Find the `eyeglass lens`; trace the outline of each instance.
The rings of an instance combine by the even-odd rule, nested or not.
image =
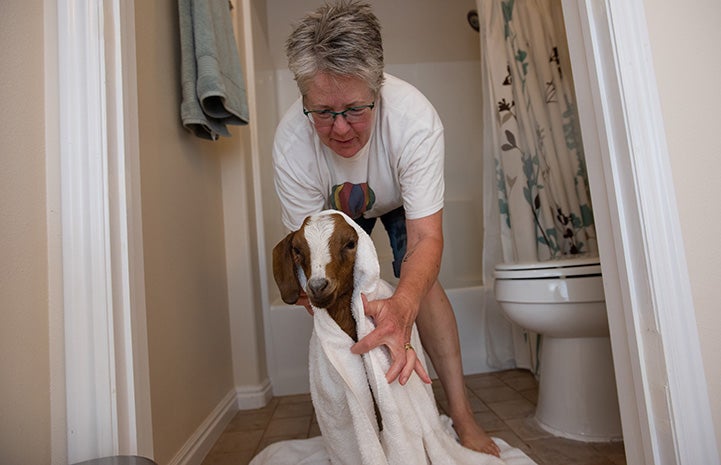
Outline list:
[[[340,112],[336,112],[331,110],[313,111],[306,111],[306,114],[311,117],[313,122],[318,126],[330,126],[335,122],[336,117],[341,116],[345,118],[347,122],[352,124],[362,122],[374,106],[374,104],[373,104],[349,108]]]

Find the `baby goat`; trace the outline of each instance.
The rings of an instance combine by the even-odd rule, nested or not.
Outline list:
[[[326,309],[329,315],[350,338],[357,342],[357,327],[352,311],[352,299],[355,285],[354,274],[359,239],[357,230],[340,213],[323,213],[307,217],[299,230],[289,234],[273,248],[273,274],[281,293],[282,300],[289,304],[296,304],[303,289],[314,307]],[[383,430],[382,418],[374,392],[370,392],[379,430]]]
[[[324,308],[341,329],[357,342],[356,324],[351,311],[351,300],[354,288],[353,274],[358,242],[358,232],[339,214],[309,216],[298,231],[291,232],[273,248],[273,274],[281,293],[282,300],[289,304],[295,304],[299,298],[301,290],[305,291],[312,305],[318,308]]]

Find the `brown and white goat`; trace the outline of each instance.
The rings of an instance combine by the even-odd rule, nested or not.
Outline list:
[[[300,297],[301,291],[305,291],[312,305],[326,310],[331,317],[353,340],[357,340],[356,323],[351,312],[351,300],[354,288],[353,274],[358,242],[358,233],[340,214],[333,213],[325,215],[308,216],[299,230],[289,234],[273,248],[273,273],[283,301],[289,304],[295,304]],[[299,275],[301,270],[304,276]]]
[[[290,233],[273,248],[273,274],[280,291],[282,300],[289,304],[296,304],[303,289],[314,307],[325,309],[331,317],[347,335],[357,342],[357,327],[352,312],[352,300],[355,282],[354,272],[359,239],[357,230],[339,212],[307,216],[299,230]],[[379,431],[383,429],[382,417],[374,395],[371,391]]]

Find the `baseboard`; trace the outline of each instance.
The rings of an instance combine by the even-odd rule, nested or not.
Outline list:
[[[236,387],[226,395],[175,456],[167,465],[200,465],[212,447],[216,442],[239,409],[244,410],[260,408],[268,404],[272,397],[271,382],[267,379],[259,385]]]
[[[259,408],[263,407],[269,403],[273,395],[271,384],[269,379],[266,378],[260,385],[240,386],[236,388],[237,405],[239,410],[246,410]]]
[[[238,410],[238,403],[236,391],[234,388],[226,395],[206,419],[198,428],[176,455],[171,460],[168,465],[200,465],[212,447],[223,432]]]

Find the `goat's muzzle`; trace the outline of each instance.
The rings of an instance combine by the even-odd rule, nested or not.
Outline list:
[[[337,285],[325,278],[321,277],[316,277],[308,280],[307,286],[306,290],[311,303],[318,308],[326,308],[335,301],[336,295]]]

